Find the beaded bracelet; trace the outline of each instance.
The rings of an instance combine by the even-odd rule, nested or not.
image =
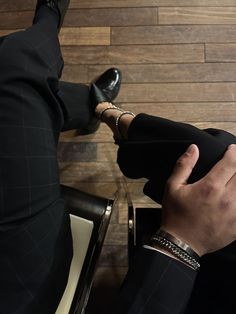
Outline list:
[[[120,126],[119,128],[120,123],[120,119],[125,115],[127,114],[132,116],[135,117],[135,114],[133,112],[129,111],[123,111],[116,119],[115,126],[116,124],[116,129],[121,138],[123,137],[120,131]]]
[[[103,120],[103,116],[106,111],[111,110],[115,110],[119,111],[123,113],[124,111],[124,110],[118,107],[113,104],[110,105],[110,106],[102,110],[99,114],[99,118],[102,122]]]

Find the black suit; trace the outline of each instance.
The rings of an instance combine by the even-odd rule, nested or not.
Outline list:
[[[189,181],[193,182],[204,176],[211,168],[223,155],[228,145],[236,142],[236,138],[231,134],[222,130],[208,129],[203,131],[187,124],[174,122],[169,120],[151,116],[144,114],[139,114],[132,122],[129,129],[127,142],[121,141],[118,153],[118,164],[125,175],[132,178],[146,177],[149,181],[145,184],[144,193],[156,201],[161,204],[164,191],[165,183],[172,171],[176,161],[184,152],[190,144],[194,143],[198,145],[200,152],[200,158],[191,176]],[[186,313],[191,314],[231,314],[235,313],[236,305],[236,300],[233,293],[236,289],[236,241],[225,248],[215,253],[204,256],[201,260],[201,267],[196,279],[193,290]],[[170,288],[176,285],[176,280],[178,273],[176,268],[176,274],[172,273],[173,277],[169,282]],[[151,311],[148,309],[142,313],[155,313],[155,297]],[[176,306],[174,310],[159,312],[162,313],[179,313]],[[155,264],[152,264],[148,270],[151,274],[155,272]],[[167,299],[172,302],[171,295],[167,294]],[[163,259],[164,257],[159,255],[158,259]],[[142,264],[145,265],[144,259]],[[179,289],[177,284],[176,289]]]
[[[66,283],[72,254],[71,237],[69,220],[60,191],[57,158],[57,144],[60,130],[86,125],[91,117],[89,106],[89,88],[81,85],[58,82],[63,65],[56,29],[57,20],[50,10],[44,8],[39,10],[36,25],[23,32],[15,33],[0,40],[0,168],[0,307],[0,314],[54,314]],[[142,249],[137,257],[135,266],[130,271],[123,288],[117,313],[178,313],[184,309],[192,289],[195,273],[186,266],[159,253]]]
[[[126,313],[131,314],[177,314],[184,313],[187,303],[190,297],[196,275],[196,272],[184,264],[156,251],[149,250],[142,248],[137,254],[136,259],[128,273],[120,294],[120,296],[112,313],[117,314],[122,314]]]

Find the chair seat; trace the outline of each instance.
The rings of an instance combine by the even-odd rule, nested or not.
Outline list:
[[[71,214],[70,217],[71,221],[71,225],[73,244],[73,254],[68,281],[66,288],[60,303],[57,309],[56,314],[65,314],[69,313],[76,289],[84,262],[89,245],[92,233],[94,227],[94,223],[91,221]]]

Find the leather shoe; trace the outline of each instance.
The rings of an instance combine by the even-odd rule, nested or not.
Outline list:
[[[35,15],[36,16],[37,13],[39,9],[42,5],[44,5],[56,12],[59,15],[58,30],[61,28],[64,20],[65,15],[69,6],[70,0],[38,0],[36,6]],[[34,17],[33,24],[35,20],[35,17]]]
[[[110,68],[95,80],[92,83],[90,89],[90,94],[91,104],[93,112],[95,111],[97,105],[102,102],[112,102],[117,96],[119,92],[121,83],[121,73],[119,69],[115,68]],[[78,130],[78,135],[85,135],[93,133],[99,128],[101,121],[96,117],[95,112],[93,117],[89,123],[85,128]]]
[[[106,101],[111,102],[116,98],[119,92],[121,83],[121,73],[119,69],[115,68],[111,68],[106,71],[98,78],[93,82],[96,86],[96,87],[102,91],[102,92],[106,97]]]

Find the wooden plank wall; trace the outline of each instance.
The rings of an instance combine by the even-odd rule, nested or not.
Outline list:
[[[123,107],[137,113],[141,111],[175,120],[188,122],[200,128],[211,127],[222,128],[236,134],[236,20],[236,0],[87,0],[72,0],[60,37],[65,63],[63,79],[68,81],[88,83],[103,71],[112,66],[118,66],[123,72],[123,83],[117,102]],[[60,159],[61,179],[63,183],[111,198],[118,189],[119,195],[116,213],[114,213],[99,268],[96,287],[100,287],[102,282],[111,287],[111,280],[119,283],[125,272],[127,264],[127,208],[125,196],[126,185],[130,191],[135,206],[156,206],[150,200],[142,195],[143,180],[134,182],[123,177],[115,162],[117,149],[113,144],[113,139],[107,127],[102,125],[98,132],[90,136],[78,137],[75,132],[62,133],[59,153]],[[7,34],[16,29],[21,29],[30,25],[32,19],[35,0],[0,0],[0,34]]]

